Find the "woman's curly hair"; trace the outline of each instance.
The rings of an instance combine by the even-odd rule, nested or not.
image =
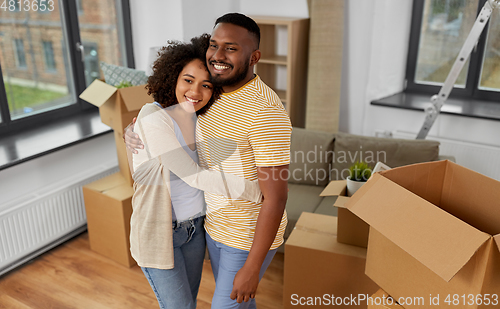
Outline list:
[[[167,46],[162,47],[158,53],[158,57],[154,64],[152,69],[153,73],[148,79],[146,87],[148,94],[152,95],[156,102],[160,103],[164,108],[178,103],[175,93],[178,77],[185,66],[193,60],[198,59],[202,61],[208,71],[206,63],[206,52],[208,48],[210,40],[210,35],[204,34],[200,36],[192,38],[190,43],[184,43],[176,41],[169,41]],[[207,104],[203,108],[196,112],[199,115],[207,111],[208,109],[219,96],[222,91],[221,88],[214,86],[212,96]]]

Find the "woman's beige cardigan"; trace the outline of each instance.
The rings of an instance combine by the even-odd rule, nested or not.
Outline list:
[[[169,177],[170,170],[189,185],[201,190],[236,198],[257,202],[261,201],[262,195],[257,181],[252,181],[230,174],[224,173],[224,179],[221,172],[204,169],[195,163],[184,150],[177,139],[174,130],[174,123],[164,110],[153,103],[144,106],[139,113],[135,126],[135,130],[146,147],[133,156],[133,175],[135,192],[132,199],[133,214],[131,218],[130,243],[132,256],[140,267],[171,269],[174,265],[172,231],[172,220]]]

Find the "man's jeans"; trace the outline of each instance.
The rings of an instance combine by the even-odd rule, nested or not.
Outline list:
[[[256,303],[254,298],[247,302],[243,302],[238,304],[236,300],[231,300],[230,295],[233,288],[233,281],[236,274],[244,264],[247,259],[249,252],[244,250],[233,248],[215,241],[206,232],[207,246],[209,252],[212,269],[216,283],[216,287],[212,301],[211,309],[227,309],[231,308],[246,309],[256,309]],[[259,280],[262,278],[266,270],[270,264],[277,250],[275,249],[268,252],[260,271]]]
[[[200,217],[179,223],[173,223],[174,268],[170,269],[142,268],[144,273],[156,295],[160,308],[165,309],[192,309],[196,308],[196,301],[201,278],[206,245],[205,240],[205,233],[203,225],[204,221],[204,217]]]

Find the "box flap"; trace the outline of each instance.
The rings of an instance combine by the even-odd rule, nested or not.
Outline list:
[[[494,238],[495,241],[499,251],[500,251],[500,233],[499,235],[495,235]]]
[[[106,102],[116,93],[117,89],[116,87],[107,84],[97,79],[96,79],[81,93],[79,97],[84,100],[98,107],[102,106]]]
[[[436,162],[429,162],[404,166],[381,172],[380,174],[406,189],[423,198],[433,204],[439,206],[441,201],[443,184],[447,167],[447,161],[438,161]]]
[[[339,196],[335,202],[334,205],[336,207],[343,208],[347,208],[346,205],[347,202],[349,201],[350,197],[344,196]]]
[[[330,182],[320,194],[320,196],[345,196],[346,194],[346,181],[344,180],[335,180]]]
[[[126,184],[122,184],[122,185],[117,186],[106,191],[104,193],[108,196],[117,200],[123,201],[124,200],[132,197],[134,193],[133,189],[130,185]]]
[[[486,233],[493,235],[500,234],[500,182],[496,180],[461,166],[449,161],[444,181],[442,197],[440,207],[448,212]]]
[[[337,218],[332,216],[310,213],[303,211],[296,223],[294,229],[298,229],[315,233],[326,235],[335,236],[337,233]]]
[[[286,242],[286,246],[292,246],[317,250],[339,254],[347,255],[364,259],[366,258],[367,249],[355,246],[344,244],[337,242],[336,232],[337,230],[337,217],[312,213],[303,212],[297,222],[294,229],[290,235]]]
[[[456,218],[448,213],[379,174],[374,174],[366,184],[359,189],[356,195],[352,196],[347,204],[348,209],[435,273],[448,282],[469,260],[484,242],[488,240],[491,236]]]
[[[129,87],[119,89],[119,94],[129,112],[141,109],[146,103],[150,103],[154,102],[153,97],[149,96],[146,89],[145,90],[145,85],[141,85],[137,86]]]
[[[86,185],[84,186],[87,188],[96,191],[101,192],[101,193],[114,188],[122,185],[127,184],[127,182],[120,172],[108,176],[100,179]]]

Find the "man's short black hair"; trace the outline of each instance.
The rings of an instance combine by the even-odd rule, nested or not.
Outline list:
[[[256,22],[252,19],[244,14],[236,13],[227,13],[216,20],[214,27],[221,23],[226,23],[236,25],[244,28],[254,35],[257,40],[257,48],[259,48],[260,40],[260,29]]]

